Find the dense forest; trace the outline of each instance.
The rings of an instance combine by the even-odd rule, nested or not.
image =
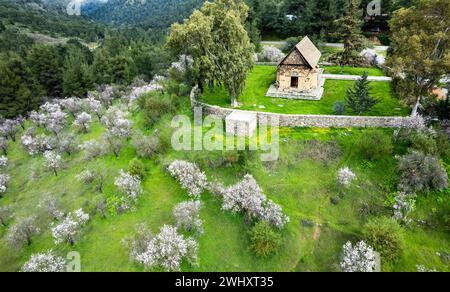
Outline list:
[[[166,60],[166,55],[162,47],[165,32],[158,30],[135,28],[116,29],[89,22],[82,18],[72,17],[53,11],[28,9],[20,4],[2,1],[0,12],[0,116],[13,117],[19,114],[23,115],[35,108],[48,97],[84,96],[97,84],[109,83],[128,84],[138,76],[144,79],[149,79],[163,67]],[[86,44],[94,42],[90,47]]]
[[[119,25],[134,25],[139,24],[147,26],[165,28],[175,22],[180,21],[189,16],[194,9],[200,6],[205,1],[201,0],[159,0],[133,1],[121,0],[110,0],[105,3],[98,1],[89,1],[83,5],[82,14],[104,23]]]

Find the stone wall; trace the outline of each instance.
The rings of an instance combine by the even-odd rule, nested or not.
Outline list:
[[[332,127],[339,128],[357,127],[362,128],[368,127],[385,128],[393,128],[412,127],[414,118],[410,117],[389,117],[367,116],[346,116],[324,115],[306,115],[284,114],[280,114],[261,112],[256,112],[258,117],[258,121],[263,124],[270,120],[277,117],[279,118],[279,125],[285,127],[311,127],[328,128]],[[197,103],[197,105],[203,107],[204,114],[217,116],[218,117],[224,119],[235,110],[231,109],[228,109],[201,103]]]

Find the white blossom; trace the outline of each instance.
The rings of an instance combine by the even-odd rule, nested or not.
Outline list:
[[[343,247],[343,256],[340,265],[343,272],[372,272],[376,271],[376,255],[373,249],[370,245],[368,245],[363,241],[359,241],[354,247],[351,242],[347,242]]]
[[[39,127],[44,127],[46,123],[47,119],[47,118],[46,114],[42,113],[43,112],[32,111],[29,116],[30,121],[36,126]]]
[[[343,168],[342,168],[338,171],[338,175],[337,180],[339,185],[345,186],[349,186],[356,177],[356,176],[349,167],[345,167]]]
[[[40,232],[40,228],[36,224],[37,219],[35,216],[31,216],[19,220],[16,224],[12,226],[9,230],[6,238],[10,246],[15,247],[13,248],[18,248],[22,247],[25,243],[28,245],[32,244],[31,237],[37,234]]]
[[[229,189],[222,190],[223,201],[222,210],[229,210],[233,212],[244,212],[252,218],[266,221],[278,228],[283,228],[285,224],[289,222],[289,217],[283,214],[281,206],[276,204],[265,196],[256,181],[251,175],[247,174],[241,182],[228,188]]]
[[[176,178],[183,188],[188,191],[189,195],[193,197],[199,197],[207,185],[207,178],[204,172],[201,172],[197,165],[186,161],[176,160],[171,163],[168,168],[169,173],[175,178]]]
[[[200,201],[186,201],[188,202],[183,202],[177,205],[174,209],[173,213],[176,223],[177,228],[183,228],[189,231],[195,230],[201,233],[203,232],[202,221],[200,218],[200,212],[202,205]]]
[[[7,167],[8,163],[8,158],[5,156],[0,156],[0,168],[3,168]]]
[[[67,122],[67,114],[63,112],[59,104],[55,103],[50,103],[48,102],[40,107],[40,112],[38,117],[34,117],[38,122],[37,126],[43,125],[47,130],[52,132],[57,135],[60,133],[65,126]]]
[[[64,215],[64,213],[60,211],[60,203],[59,199],[49,195],[49,196],[46,197],[40,202],[39,207],[44,208],[47,212],[53,219],[60,220]]]
[[[102,144],[95,140],[89,140],[80,145],[80,149],[86,152],[86,159],[89,160],[102,156],[104,153],[104,148]]]
[[[62,257],[56,256],[52,250],[42,253],[33,254],[30,259],[26,262],[22,268],[23,272],[66,272],[66,260]]]
[[[119,188],[119,190],[129,197],[133,201],[137,200],[138,195],[142,192],[141,185],[141,181],[139,177],[138,176],[134,176],[121,170],[119,175],[115,180],[115,186]]]
[[[198,243],[191,238],[184,238],[182,235],[178,234],[176,228],[166,225],[164,225],[161,229],[159,234],[158,234],[149,240],[145,247],[145,251],[141,253],[132,253],[133,258],[138,262],[142,264],[147,268],[162,268],[167,271],[179,271],[181,264],[184,258],[190,263],[194,265],[197,264]]]
[[[76,136],[73,133],[69,133],[69,134],[62,136],[59,137],[58,146],[58,148],[60,152],[64,152],[70,155],[74,153],[78,150],[78,145],[76,140]]]
[[[86,133],[89,131],[92,120],[92,119],[91,115],[85,112],[80,113],[82,114],[77,115],[73,123],[74,126],[78,128],[81,132]]]
[[[91,96],[87,98],[85,102],[86,104],[86,106],[90,112],[95,114],[97,116],[99,120],[102,118],[103,114],[103,110],[102,103],[98,100]]]
[[[258,60],[262,62],[280,62],[285,56],[281,50],[275,47],[271,46],[265,46],[264,45],[263,50],[259,55],[258,53]]]
[[[101,120],[104,126],[106,127],[108,134],[117,138],[126,139],[130,137],[132,129],[132,122],[126,118],[128,114],[127,112],[123,112],[119,109],[115,107],[111,107],[106,113]]]
[[[159,91],[163,90],[163,86],[159,84],[153,83],[149,83],[151,84],[146,84],[142,86],[132,88],[131,92],[128,97],[131,103],[132,102],[138,98],[140,96],[146,93],[153,91]]]
[[[0,125],[0,136],[4,136],[3,137],[8,139],[9,138],[14,141],[15,141],[17,132],[20,130],[20,125],[16,120],[6,119]]]
[[[10,176],[8,174],[4,174],[0,173],[0,196],[3,193],[5,193],[7,189],[7,185],[10,179]]]
[[[192,57],[190,56],[184,55],[180,55],[179,59],[177,62],[173,62],[171,65],[171,67],[179,72],[184,74],[185,73],[193,67],[194,61]]]
[[[411,221],[410,217],[409,219],[409,214],[415,210],[416,195],[404,192],[398,192],[395,196],[394,201],[395,199],[395,203],[393,207],[394,211],[394,217],[396,220],[405,224],[409,224]]]
[[[423,265],[417,265],[416,264],[417,272],[424,273],[435,273],[439,271],[435,269],[431,269],[427,268]]]
[[[61,168],[62,160],[61,156],[55,152],[51,151],[47,151],[44,153],[45,165],[45,166],[54,172],[55,176],[59,175],[58,174],[58,170]]]
[[[360,53],[360,57],[361,56],[367,60],[367,62],[371,64],[372,65],[377,66],[384,65],[385,61],[385,57],[377,53],[375,49],[366,48]]]
[[[75,115],[81,111],[82,111],[83,107],[83,101],[80,99],[75,97],[72,97],[60,100],[59,99],[59,104],[73,116],[75,117]]]
[[[77,179],[86,184],[90,184],[91,183],[95,180],[96,176],[97,175],[93,172],[89,170],[84,170],[84,171],[77,175]]]
[[[60,244],[66,242],[70,243],[72,245],[75,243],[76,237],[80,232],[82,227],[88,222],[89,218],[88,214],[84,213],[82,209],[79,209],[76,211],[68,214],[61,223],[52,228],[52,232],[54,240],[56,244]]]

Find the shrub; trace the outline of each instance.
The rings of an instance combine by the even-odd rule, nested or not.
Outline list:
[[[448,185],[448,175],[437,158],[433,156],[424,154],[423,152],[412,150],[407,154],[399,159],[398,169],[400,176],[399,188],[406,192],[413,192],[428,191],[436,189],[445,189]]]
[[[366,224],[363,229],[363,237],[365,242],[373,247],[376,251],[380,253],[383,259],[387,261],[393,261],[397,259],[401,254],[403,249],[403,231],[400,225],[395,219],[386,217],[380,217],[369,220]]]
[[[421,131],[417,131],[412,135],[411,136],[410,140],[411,144],[411,147],[426,154],[435,155],[437,154],[438,150],[436,141],[435,141],[431,135],[427,135],[427,134]]]
[[[386,135],[383,131],[379,130],[372,130],[367,132],[365,136],[360,139],[359,144],[360,149],[365,158],[369,160],[376,160],[393,153],[393,145],[390,137]]]
[[[344,103],[340,101],[338,101],[334,103],[333,108],[333,113],[336,115],[344,115],[346,111],[346,107]]]
[[[12,218],[13,212],[11,207],[9,206],[0,206],[0,225],[6,226],[7,225],[7,221]]]
[[[128,168],[129,172],[131,175],[140,177],[141,179],[145,177],[146,173],[146,168],[144,164],[141,160],[137,158],[133,158],[129,163],[129,167]]]
[[[151,127],[161,118],[163,114],[173,113],[175,109],[174,105],[174,98],[170,95],[157,92],[152,92],[140,96],[137,100],[138,106],[143,110],[145,119],[146,126]]]
[[[139,132],[134,135],[132,139],[132,143],[135,149],[138,156],[142,158],[149,158],[153,157],[156,153],[158,149],[160,142],[159,144],[159,139],[156,135],[154,136],[145,136],[140,132]]]
[[[250,248],[257,256],[266,257],[276,252],[279,248],[282,242],[282,238],[280,234],[275,230],[274,230],[270,224],[264,221],[259,221],[261,222],[256,223],[249,233],[250,237]]]

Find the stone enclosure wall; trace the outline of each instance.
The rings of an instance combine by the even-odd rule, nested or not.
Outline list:
[[[328,128],[332,127],[341,128],[355,127],[364,128],[378,127],[379,128],[406,128],[413,127],[414,123],[414,117],[389,117],[367,116],[346,116],[324,115],[307,115],[285,114],[281,114],[261,112],[256,112],[258,121],[261,125],[271,121],[272,118],[279,118],[279,125],[285,127],[311,127]],[[197,103],[197,106],[201,106],[205,115],[212,115],[224,119],[235,110],[233,109],[223,108],[202,103]]]

